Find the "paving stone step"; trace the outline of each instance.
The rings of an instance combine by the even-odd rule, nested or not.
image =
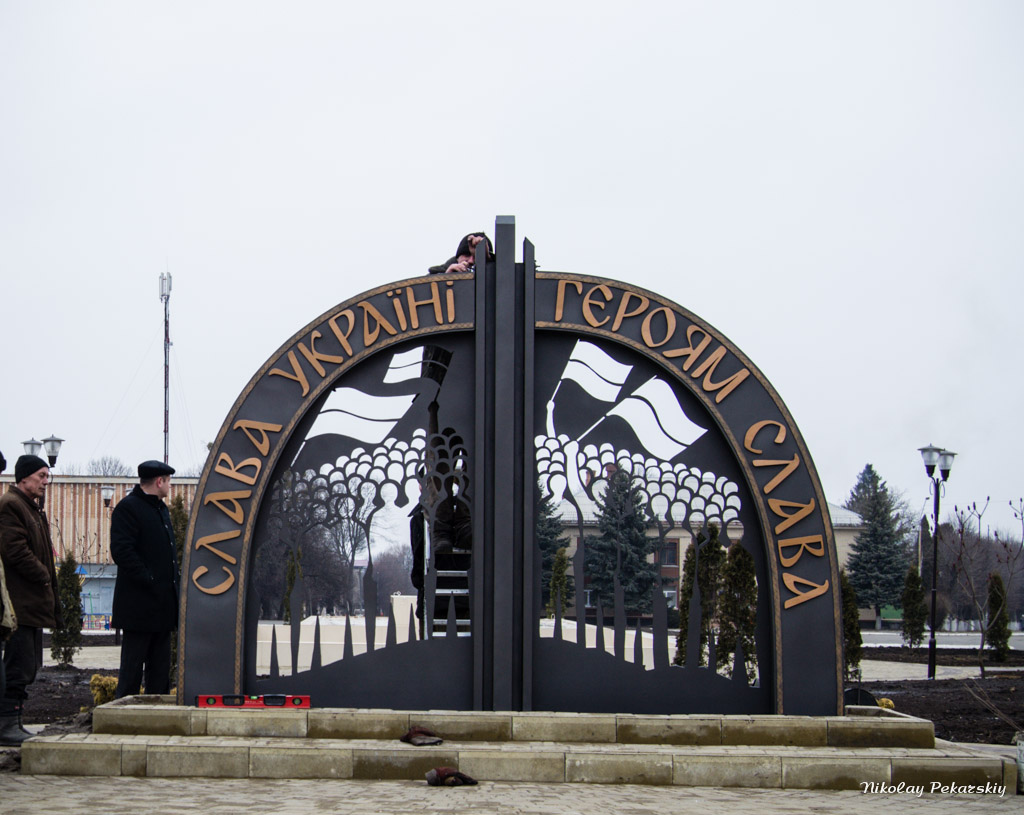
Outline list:
[[[32,738],[22,746],[22,773],[36,775],[112,775],[160,777],[393,779],[422,780],[429,768],[451,766],[482,781],[617,783],[661,785],[814,789],[862,789],[865,783],[892,785],[941,784],[1005,786],[1010,795],[1016,787],[1016,762],[941,741],[931,748],[860,748],[785,746],[675,745],[533,741],[446,741],[439,746],[416,747],[391,739],[340,739],[271,737],[144,735],[97,733]]]
[[[921,784],[1002,785],[1015,790],[1017,765],[1010,759],[935,740],[933,723],[878,708],[848,707],[844,717],[596,714],[529,712],[367,710],[363,709],[203,708],[175,705],[171,696],[122,699],[94,710],[93,733],[31,739],[21,747],[23,774],[177,777],[421,779],[430,768],[449,765],[483,781],[574,782],[821,789],[861,789],[863,784]],[[446,740],[440,746],[414,747],[398,740],[411,726],[433,729]]]
[[[366,710],[362,709],[200,708],[170,704],[170,697],[144,697],[146,704],[135,699],[104,705],[94,710],[93,729],[94,733],[199,736],[273,737],[348,739],[397,739],[413,726],[424,726],[445,738],[466,741],[530,741],[678,745],[750,745],[923,748],[934,747],[934,726],[928,721],[899,714],[877,715],[881,708],[847,708],[851,715],[830,717],[788,716],[747,716],[596,714],[527,712]]]

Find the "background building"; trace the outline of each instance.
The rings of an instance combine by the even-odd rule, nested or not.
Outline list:
[[[106,630],[109,626],[117,567],[110,556],[110,519],[113,509],[138,483],[138,478],[95,476],[64,476],[54,473],[47,489],[45,506],[57,559],[61,558],[70,551],[80,565],[78,571],[82,582],[83,630]],[[197,478],[173,478],[170,499],[183,496],[186,511],[190,508],[198,482]],[[0,492],[6,492],[14,482],[13,474],[0,475]],[[113,487],[113,495],[108,507],[104,505],[102,490],[105,486]]]
[[[79,564],[111,564],[110,547],[110,516],[117,503],[128,494],[139,481],[137,477],[77,476],[65,476],[55,473],[47,489],[45,510],[51,526],[51,533],[58,558],[71,550]],[[174,478],[172,480],[169,502],[179,495],[183,496],[186,512],[191,508],[199,478]],[[14,482],[13,474],[0,475],[0,492],[5,492]],[[102,491],[103,486],[112,486],[115,492],[108,508],[104,506]]]

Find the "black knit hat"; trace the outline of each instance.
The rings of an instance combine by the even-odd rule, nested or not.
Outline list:
[[[0,451],[0,474],[6,469],[7,464],[6,460]]]
[[[477,232],[468,234],[461,239],[456,252],[455,257],[466,255],[475,255],[475,252],[470,248],[469,241],[470,237],[482,237],[486,243],[487,249],[487,258],[492,259],[494,254],[493,247],[489,238],[482,232]]]
[[[39,457],[34,455],[22,455],[18,459],[15,465],[15,483],[19,482],[37,472],[41,469],[49,466],[46,461]]]

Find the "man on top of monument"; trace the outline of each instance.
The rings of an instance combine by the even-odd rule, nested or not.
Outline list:
[[[429,273],[434,274],[464,272],[474,272],[476,247],[482,240],[486,242],[488,260],[493,259],[494,255],[493,246],[489,238],[482,232],[468,233],[460,241],[455,255],[444,263],[429,268]]]

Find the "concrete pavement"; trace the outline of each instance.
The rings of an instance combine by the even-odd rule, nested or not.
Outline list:
[[[1020,812],[1020,798],[1011,795],[941,792],[924,794],[871,792],[659,787],[626,785],[543,784],[483,782],[477,787],[432,788],[419,781],[388,781],[181,779],[27,776],[5,774],[0,775],[0,811],[6,815],[94,815],[138,815],[142,813],[225,815],[260,812],[288,815],[339,812],[349,815],[409,815],[413,813],[484,815],[662,815],[706,815],[710,808],[736,815],[789,815],[833,812],[848,815],[876,815],[880,812],[905,813],[979,813]]]
[[[980,641],[980,631],[936,631],[936,643],[938,648],[977,649]],[[897,647],[903,644],[900,631],[895,629],[876,630],[872,629],[862,629],[861,633],[864,646]],[[1024,650],[1024,632],[1020,631],[1011,632],[1010,643],[1011,649]],[[926,633],[925,648],[927,645],[927,631]]]
[[[408,815],[412,812],[536,815],[603,815],[661,815],[705,815],[709,807],[725,807],[731,815],[780,815],[833,812],[854,815],[876,815],[880,812],[976,813],[1020,812],[1020,799],[1007,790],[1004,796],[943,790],[921,794],[904,791],[837,791],[482,782],[477,788],[434,789],[419,781],[382,781],[263,779],[163,779],[157,778],[28,776],[0,772],[0,814],[5,815],[36,815],[42,811],[54,815],[136,815],[140,812],[226,814],[262,811],[291,815],[338,811],[358,815]],[[925,678],[926,666],[866,660],[862,665],[865,681]],[[103,646],[84,649],[75,660],[78,667],[117,669],[120,648]],[[940,679],[976,675],[975,669],[939,668]]]
[[[118,670],[120,660],[120,646],[90,646],[82,649],[73,659],[73,666],[82,669],[99,669]],[[56,663],[51,656],[49,648],[44,648],[43,662],[44,666],[54,666]]]

